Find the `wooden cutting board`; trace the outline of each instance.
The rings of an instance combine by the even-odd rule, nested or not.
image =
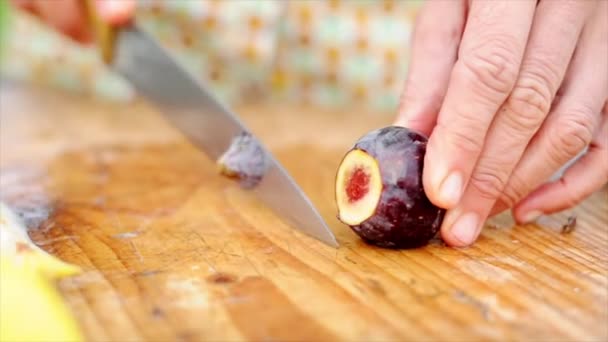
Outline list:
[[[608,336],[608,190],[598,192],[576,209],[541,220],[538,225],[514,226],[508,214],[489,221],[478,243],[469,249],[446,248],[437,240],[427,247],[408,251],[389,251],[368,246],[334,218],[333,179],[338,162],[351,143],[364,132],[390,122],[391,118],[358,111],[322,111],[286,105],[246,106],[238,110],[311,197],[336,234],[342,247],[335,250],[286,226],[252,196],[233,183],[217,176],[215,166],[180,136],[155,110],[141,103],[124,106],[107,106],[80,98],[5,83],[1,91],[1,148],[0,153],[1,198],[25,218],[34,241],[48,252],[86,269],[83,274],[60,282],[60,289],[90,340],[220,341],[235,340],[363,341],[378,340],[607,340]],[[574,213],[579,218],[575,232],[561,235],[560,226]]]

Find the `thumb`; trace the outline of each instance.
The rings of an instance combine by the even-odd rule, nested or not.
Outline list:
[[[109,24],[113,26],[118,26],[126,24],[132,20],[135,13],[136,5],[136,0],[96,0],[96,6],[100,17]]]

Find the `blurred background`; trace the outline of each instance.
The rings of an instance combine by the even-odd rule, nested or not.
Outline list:
[[[414,19],[422,1],[372,0],[352,1],[346,0],[308,1],[252,0],[139,0],[136,19],[156,37],[199,79],[209,83],[212,90],[226,103],[233,105],[254,101],[283,101],[332,108],[356,107],[378,112],[395,112],[408,63],[410,39]],[[4,55],[0,70],[2,77],[8,77],[114,102],[129,102],[135,97],[127,82],[103,66],[95,49],[78,45],[41,24],[30,15],[11,9],[2,44]],[[5,14],[8,1],[2,0]]]

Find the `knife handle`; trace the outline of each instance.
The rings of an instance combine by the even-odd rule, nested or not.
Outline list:
[[[95,4],[95,0],[84,0],[84,8],[88,23],[92,30],[100,50],[103,61],[107,64],[111,64],[113,57],[114,47],[116,36],[116,28],[115,28],[101,20],[97,12]]]

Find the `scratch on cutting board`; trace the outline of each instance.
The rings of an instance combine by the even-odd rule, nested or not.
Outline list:
[[[100,284],[105,282],[106,280],[102,273],[99,271],[88,271],[69,277],[63,280],[61,284],[62,284],[63,289],[68,290],[78,290],[85,287],[89,285],[95,285]]]
[[[357,262],[350,258],[351,257],[345,256],[345,260],[349,261],[351,263],[356,265],[357,263]]]
[[[232,243],[229,240],[222,245],[222,247],[218,253],[215,257],[216,258],[220,256],[224,256],[226,257],[230,256],[235,257],[242,257],[244,256],[244,252],[242,248],[243,247],[239,245],[241,248],[241,253],[242,251],[243,255],[241,255],[229,252],[226,252],[226,248],[229,247],[233,247],[229,245]]]
[[[452,295],[455,299],[463,303],[471,305],[478,309],[485,321],[491,321],[496,316],[508,321],[512,321],[516,319],[517,315],[513,310],[500,305],[498,297],[495,294],[473,297],[462,291],[458,290]]]
[[[514,257],[508,256],[492,256],[490,257],[485,257],[481,260],[494,264],[503,264],[512,266],[521,269],[523,268],[531,270],[535,270],[536,268],[535,266],[519,259]]]
[[[137,237],[141,232],[137,231],[132,231],[128,232],[125,232],[113,235],[112,236],[113,238],[120,239],[129,239]]]
[[[415,293],[415,300],[421,302],[429,300],[434,300],[440,296],[444,295],[444,291],[442,290],[435,284],[427,282],[420,282],[413,278],[406,281],[407,286],[412,289]]]
[[[519,317],[514,310],[506,307],[500,304],[498,296],[494,294],[479,296],[479,300],[487,306],[496,316],[500,316],[503,320],[512,321]]]
[[[283,269],[276,261],[272,259],[269,259],[265,262],[271,267],[266,267],[266,269],[269,269],[276,270],[278,274],[279,274],[282,276],[287,276],[289,275],[285,273]]]
[[[253,301],[253,300],[252,296],[232,296],[225,298],[222,302],[225,304],[230,305],[234,305],[246,303]]]
[[[124,232],[112,235],[113,238],[124,240],[122,239],[130,239],[134,238],[138,236],[150,225],[151,219],[147,218],[142,220],[141,224],[138,225],[137,229],[130,231],[124,231]],[[122,228],[122,224],[120,220],[117,216],[116,214],[113,214],[115,221],[119,223],[121,225],[118,227]]]
[[[44,246],[50,244],[51,244],[62,241],[69,240],[71,241],[79,239],[79,237],[75,235],[65,235],[67,236],[62,236],[54,238],[38,241],[34,242],[39,246]]]
[[[477,260],[473,260],[466,259],[462,260],[458,260],[457,263],[458,267],[460,270],[476,279],[487,282],[504,283],[508,282],[513,279],[513,274],[509,271],[492,264],[483,261]]]
[[[217,272],[217,269],[214,263],[203,253],[197,250],[197,254],[202,258],[204,262],[208,265],[209,269],[214,270],[212,271]]]
[[[111,217],[112,217],[116,226],[117,227],[122,230],[124,229],[122,222],[116,213],[116,212],[111,211]]]
[[[196,250],[196,252],[214,272],[217,272],[217,268],[216,268],[214,263],[211,262],[205,253],[200,251],[201,250]],[[198,238],[203,244],[207,249],[211,250],[210,246],[207,242],[198,232],[194,232],[194,235],[198,237]]]
[[[252,267],[256,273],[257,275],[262,276],[262,273],[260,271],[251,260],[247,255],[244,255],[244,257],[247,261]]]
[[[137,272],[131,273],[133,276],[138,277],[148,277],[156,275],[161,273],[164,271],[158,270],[148,270],[150,271]]]
[[[275,249],[275,246],[273,245],[271,245],[267,247],[261,251],[264,254],[273,254]]]
[[[454,293],[453,297],[457,300],[463,303],[471,305],[476,308],[477,308],[484,320],[489,321],[491,318],[488,306],[483,303],[477,299],[470,296],[462,291],[458,290]]]
[[[129,242],[133,250],[135,255],[137,256],[140,263],[143,263],[144,259],[143,257],[136,246],[131,240],[130,242]]]
[[[257,275],[262,276],[262,274],[260,271],[248,256],[242,244],[242,243],[239,242],[239,246],[242,254],[245,259],[251,266],[253,268]]]

